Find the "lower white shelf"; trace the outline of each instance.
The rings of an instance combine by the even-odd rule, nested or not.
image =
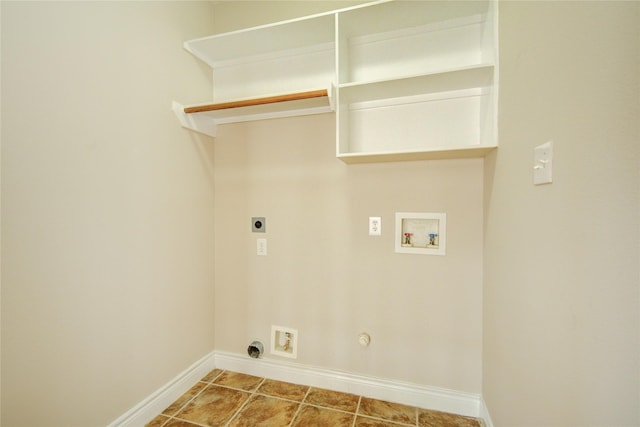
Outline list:
[[[477,146],[475,147],[464,147],[448,149],[437,149],[439,148],[421,150],[393,151],[389,151],[350,153],[338,153],[336,157],[348,164],[364,163],[387,162],[422,160],[438,160],[453,159],[476,158],[484,157],[498,147],[496,146]]]
[[[347,163],[381,162],[432,159],[472,158],[485,156],[496,147],[494,106],[495,94],[491,87],[469,87],[462,89],[431,92],[434,86],[429,84],[427,93],[407,95],[405,90],[388,91],[390,86],[387,82],[340,88],[340,103],[335,106],[333,90],[318,90],[211,104],[203,104],[186,107],[174,101],[173,109],[184,127],[215,138],[218,124],[325,113],[337,110],[337,157]],[[378,98],[368,95],[360,89],[365,86],[373,87],[375,95],[390,94],[394,96]],[[342,89],[349,95],[342,97]]]
[[[275,95],[259,98],[246,99],[220,103],[213,103],[185,106],[175,102],[172,107],[180,122],[183,127],[214,137],[216,136],[217,126],[221,124],[248,121],[325,113],[334,111],[332,91],[323,89],[296,93]]]
[[[460,90],[344,104],[339,105],[337,157],[346,162],[360,162],[458,158],[484,156],[492,149],[496,147],[494,133],[494,117],[490,106],[492,102],[491,91],[486,88],[473,88]]]

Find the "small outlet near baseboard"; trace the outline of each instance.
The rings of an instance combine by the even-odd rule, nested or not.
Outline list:
[[[297,353],[298,331],[291,328],[272,325],[271,342],[271,353],[275,355],[296,359],[297,357]]]

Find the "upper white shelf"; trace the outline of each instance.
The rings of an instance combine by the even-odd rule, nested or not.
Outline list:
[[[410,28],[432,25],[434,29],[460,18],[486,14],[488,10],[488,1],[388,1],[345,9],[339,12],[339,18],[340,32],[346,37],[351,38],[388,33],[399,30],[403,31]]]
[[[185,49],[212,67],[231,61],[236,61],[263,55],[271,55],[276,52],[306,49],[315,46],[332,45],[335,37],[335,18],[333,14],[323,14],[235,31],[187,41],[184,45]]]
[[[214,85],[211,102],[186,107],[174,102],[174,108],[183,126],[215,137],[217,124],[329,112],[336,112],[336,156],[346,162],[391,161],[430,158],[480,157],[497,146],[497,101],[498,85],[497,0],[457,1],[406,1],[383,0],[348,8],[197,39],[185,42],[183,47],[212,68]]]

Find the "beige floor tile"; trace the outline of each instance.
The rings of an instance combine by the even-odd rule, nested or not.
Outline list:
[[[480,427],[480,423],[477,419],[443,412],[428,410],[418,409],[418,426],[423,427]]]
[[[415,407],[394,403],[363,397],[361,400],[359,410],[359,414],[389,421],[398,422],[408,424],[415,425],[417,420],[417,410]]]
[[[253,376],[245,374],[225,371],[213,381],[213,384],[216,384],[248,391],[254,391],[259,386],[263,379],[263,378]]]
[[[235,413],[250,396],[249,393],[217,386],[211,385],[204,390],[182,410],[176,414],[177,418],[213,427],[223,426]]]
[[[325,408],[320,408],[303,404],[298,414],[294,420],[292,427],[352,427],[353,421],[355,415],[343,412],[336,411]]]
[[[205,377],[201,379],[202,382],[206,382],[209,383],[213,382],[216,378],[218,376],[224,371],[220,369],[215,369],[211,371],[205,376]]]
[[[356,412],[359,399],[359,396],[324,389],[312,388],[305,399],[305,403],[336,409],[348,412]]]
[[[201,426],[224,427],[284,427],[289,425],[296,427],[482,427],[478,419],[437,411],[422,409],[334,391],[271,380],[244,374],[214,369],[149,423],[145,427],[197,427]]]
[[[412,424],[396,423],[394,422],[375,419],[363,417],[358,416],[355,423],[355,427],[402,427],[413,426],[416,424]]]
[[[291,422],[299,405],[299,403],[261,395],[255,395],[244,407],[241,411],[228,425],[230,427],[287,427]]]
[[[186,403],[194,397],[207,386],[207,383],[199,382],[181,396],[179,398],[163,411],[162,415],[163,414],[171,416],[176,414]]]
[[[173,419],[163,426],[164,427],[200,427],[199,425],[191,423],[186,421],[174,419]]]
[[[161,415],[159,415],[155,417],[155,418],[145,425],[145,427],[161,427],[168,419],[169,421],[169,417]]]
[[[304,398],[309,388],[308,386],[294,384],[268,379],[266,379],[260,386],[257,391],[258,393],[290,400],[301,402]]]

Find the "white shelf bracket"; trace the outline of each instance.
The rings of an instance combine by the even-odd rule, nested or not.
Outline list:
[[[208,117],[191,114],[189,115],[185,114],[183,105],[177,102],[173,101],[172,108],[182,126],[186,128],[212,137],[216,137],[217,127],[216,121]]]

